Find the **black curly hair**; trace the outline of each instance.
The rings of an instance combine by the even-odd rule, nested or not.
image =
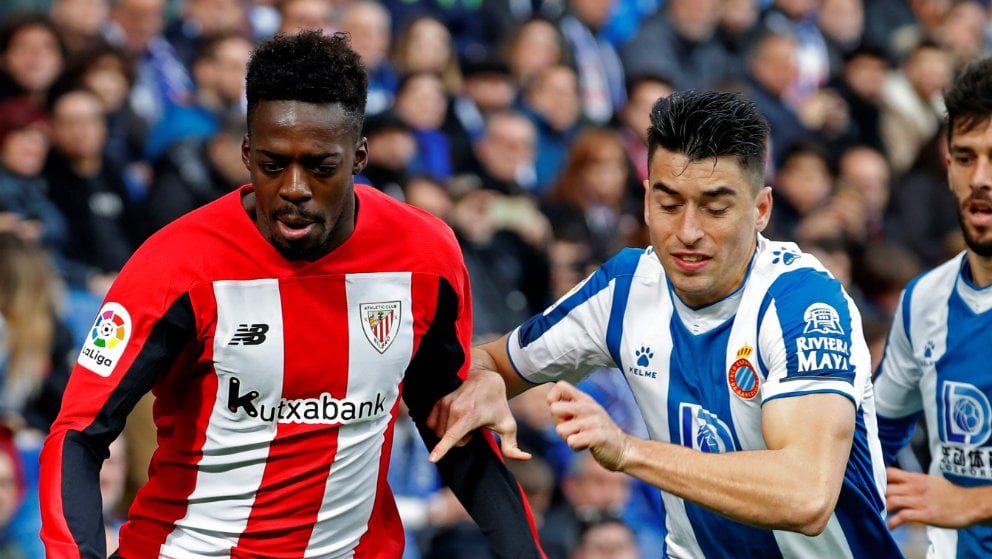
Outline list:
[[[353,120],[356,136],[360,133],[363,123],[367,95],[368,77],[360,58],[350,47],[350,36],[346,33],[323,34],[322,30],[306,30],[294,35],[278,34],[258,45],[248,63],[246,80],[247,118],[250,130],[254,110],[261,101],[292,100],[317,104],[338,103]]]
[[[985,122],[992,116],[992,57],[984,57],[970,62],[962,70],[946,93],[944,98],[947,114],[947,140],[951,142],[955,129],[961,132],[968,132]]]
[[[728,155],[736,156],[743,170],[750,176],[755,193],[763,184],[764,173],[770,128],[754,102],[740,93],[719,91],[689,91],[674,93],[657,101],[651,111],[651,125],[648,132],[649,162],[658,147],[687,156],[691,162]]]

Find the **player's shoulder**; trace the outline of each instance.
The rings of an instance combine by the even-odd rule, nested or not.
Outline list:
[[[395,242],[408,242],[412,244],[421,244],[428,241],[437,241],[454,242],[454,234],[449,225],[442,219],[424,210],[397,199],[371,186],[357,183],[354,186],[359,205],[358,214],[360,220],[366,220],[378,224],[381,232],[391,231],[402,233],[400,237],[395,238]]]
[[[918,275],[908,283],[906,289],[911,291],[923,287],[927,290],[934,292],[938,291],[945,292],[952,288],[965,262],[966,252],[962,252],[943,263]]]
[[[800,284],[810,287],[817,285],[839,284],[821,261],[812,254],[805,252],[794,242],[775,241],[759,236],[758,243],[750,275],[749,283],[760,283],[769,288],[773,285],[777,285],[781,288]]]
[[[645,278],[654,278],[661,279],[664,275],[664,271],[653,248],[649,246],[645,248],[626,247],[620,250],[601,266],[602,272],[611,277],[636,276]]]
[[[161,245],[176,242],[181,242],[187,236],[201,230],[218,232],[231,231],[233,221],[237,217],[231,207],[243,208],[240,203],[242,190],[246,187],[228,193],[189,212],[179,217],[152,234],[146,241]]]
[[[250,222],[241,206],[239,189],[181,216],[154,233],[139,246],[125,266],[132,274],[154,278],[159,272],[177,276],[184,269],[195,269],[203,259],[217,258],[214,248],[219,242],[233,246],[245,241],[241,232]]]

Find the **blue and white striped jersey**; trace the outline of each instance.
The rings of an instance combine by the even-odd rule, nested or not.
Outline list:
[[[626,376],[645,419],[651,438],[709,452],[728,452],[766,448],[761,429],[761,404],[771,399],[834,391],[851,399],[857,410],[857,427],[838,505],[825,531],[819,536],[754,528],[723,517],[673,495],[662,493],[666,512],[667,552],[670,557],[702,558],[884,558],[902,557],[883,520],[885,476],[875,417],[868,349],[863,337],[860,313],[841,286],[813,256],[801,253],[795,244],[768,241],[761,236],[743,287],[722,300],[702,308],[689,308],[674,294],[654,250],[625,249],[562,299],[512,332],[507,346],[514,366],[527,381],[538,383],[563,379],[574,383],[599,366],[618,367]]]
[[[875,381],[880,432],[885,458],[890,460],[907,442],[920,412],[925,414],[931,458],[929,473],[944,477],[958,485],[972,487],[992,484],[992,377],[984,344],[992,341],[992,287],[977,288],[967,278],[967,259],[962,254],[913,280],[905,289],[891,329],[882,363]],[[992,527],[983,525],[961,530],[927,527],[931,549],[927,556],[955,559],[992,557]]]

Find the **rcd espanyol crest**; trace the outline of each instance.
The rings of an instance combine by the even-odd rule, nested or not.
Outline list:
[[[387,302],[363,303],[359,305],[359,311],[363,331],[370,344],[380,353],[384,353],[395,339],[395,335],[401,316],[401,301],[389,301]]]

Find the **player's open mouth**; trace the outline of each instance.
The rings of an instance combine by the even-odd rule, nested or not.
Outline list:
[[[981,200],[973,200],[968,204],[967,211],[970,222],[974,225],[987,227],[992,225],[992,202]]]
[[[698,270],[706,266],[710,259],[708,256],[700,254],[687,254],[672,254],[675,260],[677,265],[684,270],[689,271],[693,271]]]
[[[287,222],[280,220],[277,221],[280,233],[283,237],[289,240],[297,240],[304,237],[313,229],[314,225],[312,222]]]

